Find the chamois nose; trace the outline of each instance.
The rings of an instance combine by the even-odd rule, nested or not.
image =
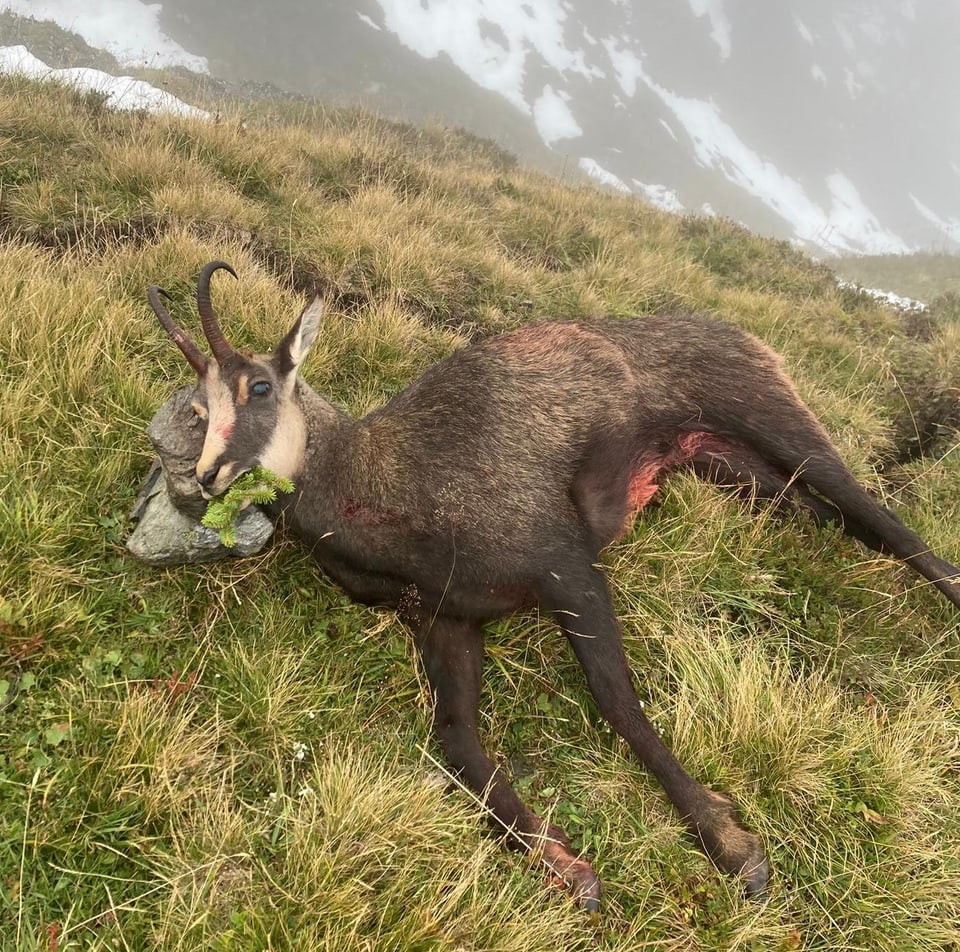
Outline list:
[[[202,490],[211,491],[220,470],[220,466],[214,466],[202,473],[196,472],[196,479]]]

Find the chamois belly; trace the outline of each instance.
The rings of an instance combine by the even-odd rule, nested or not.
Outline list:
[[[308,532],[301,533],[301,538],[325,573],[354,600],[369,605],[396,609],[406,621],[415,622],[424,615],[441,614],[488,622],[537,603],[532,587],[514,577],[502,578],[501,563],[481,558],[454,543],[450,532],[397,534],[386,524],[372,524],[358,509],[350,525],[337,532],[322,533],[313,538]]]
[[[705,430],[678,429],[650,434],[630,445],[626,440],[597,447],[586,459],[574,479],[571,495],[598,549],[621,537],[630,529],[637,514],[653,500],[663,482],[670,473],[708,456],[718,456],[743,449],[735,441]]]
[[[642,450],[634,459],[628,476],[626,498],[626,514],[622,532],[626,532],[638,512],[653,499],[666,477],[675,470],[689,464],[702,453],[721,454],[738,448],[736,443],[706,431],[679,432],[672,441]]]

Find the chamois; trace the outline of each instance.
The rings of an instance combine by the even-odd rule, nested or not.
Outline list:
[[[218,497],[243,473],[259,464],[293,481],[296,489],[275,505],[329,576],[359,602],[395,608],[413,633],[434,698],[434,729],[450,763],[519,846],[537,852],[586,909],[599,909],[600,883],[589,863],[574,854],[563,832],[528,809],[482,747],[478,732],[484,623],[535,604],[552,614],[571,644],[601,713],[657,778],[689,829],[721,870],[740,877],[748,895],[763,894],[770,872],[760,837],[743,828],[731,800],[693,780],[662,742],[637,699],[605,577],[596,564],[602,549],[623,534],[670,470],[686,466],[707,480],[783,507],[807,509],[819,521],[835,521],[868,547],[898,556],[960,607],[960,570],[931,554],[926,543],[858,484],[766,345],[734,326],[702,315],[537,323],[457,350],[383,405],[358,421],[320,397],[297,374],[319,331],[322,303],[310,302],[271,355],[242,354],[226,341],[211,303],[210,278],[220,268],[238,277],[225,261],[204,266],[197,284],[197,308],[212,360],[173,321],[153,285],[147,297],[160,322],[198,375],[193,407],[207,428],[195,475],[205,498]]]

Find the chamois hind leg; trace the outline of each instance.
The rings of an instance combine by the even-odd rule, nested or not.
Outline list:
[[[690,461],[690,468],[701,479],[712,482],[724,489],[732,490],[745,499],[769,502],[782,512],[789,513],[801,509],[806,510],[818,525],[833,524],[840,526],[845,533],[875,551],[889,554],[889,548],[877,534],[867,529],[855,520],[845,517],[836,506],[811,492],[800,478],[785,473],[746,446],[730,443],[722,450],[701,449]]]
[[[547,867],[570,886],[573,896],[588,911],[599,910],[600,882],[588,863],[574,855],[563,832],[544,821],[523,804],[510,784],[484,751],[478,733],[478,717],[483,655],[483,635],[479,625],[470,621],[438,617],[424,623],[416,633],[417,644],[434,697],[434,730],[450,763],[474,792],[481,796],[497,821],[523,849],[539,852]]]
[[[960,607],[960,570],[932,553],[926,542],[910,529],[890,510],[877,501],[856,479],[839,455],[821,426],[796,395],[786,380],[781,380],[781,387],[758,384],[751,409],[720,422],[718,428],[736,435],[738,445],[749,447],[748,453],[783,472],[796,474],[796,478],[838,510],[845,528],[851,534],[875,549],[892,554],[929,581],[953,604]]]
[[[870,548],[885,555],[899,555],[909,565],[944,591],[948,598],[957,605],[958,589],[949,580],[960,576],[960,569],[933,554],[919,538],[907,528],[895,514],[881,505],[849,475],[849,487],[856,495],[862,506],[889,525],[885,535],[867,526],[853,515],[810,491],[804,480],[804,472],[788,477],[781,470],[748,447],[731,443],[721,451],[705,449],[697,453],[690,461],[691,468],[697,475],[722,487],[732,489],[744,497],[771,501],[781,510],[803,509],[809,512],[818,524],[837,524],[848,535]],[[912,547],[904,548],[901,539]],[[913,551],[912,557],[903,553]]]
[[[769,878],[769,866],[759,837],[741,827],[734,805],[724,796],[708,789],[690,776],[663,743],[645,715],[632,683],[631,673],[622,645],[619,627],[603,574],[587,560],[587,569],[558,572],[560,579],[549,582],[549,590],[541,594],[541,605],[550,609],[567,636],[585,673],[588,685],[601,713],[626,741],[637,756],[655,775],[691,832],[722,872],[741,877],[748,895],[762,896]]]
[[[880,541],[874,547],[879,551],[896,556],[912,569],[928,580],[955,606],[960,607],[960,569],[936,555],[922,538],[906,526],[895,513],[880,503],[858,483],[850,472],[841,464],[839,470],[828,462],[825,466],[821,461],[812,461],[807,465],[800,467],[800,478],[832,501],[842,513],[845,524],[860,527],[860,532],[850,532],[865,541],[872,537]]]

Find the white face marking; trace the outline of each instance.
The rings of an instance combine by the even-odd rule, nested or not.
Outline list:
[[[248,403],[249,397],[249,377],[246,373],[240,375],[237,384],[237,389],[236,406],[244,406]]]
[[[278,419],[273,435],[261,454],[261,462],[264,467],[281,476],[292,478],[297,475],[302,465],[306,441],[305,423],[300,409],[296,406],[293,396],[296,374],[291,372],[285,383],[278,409]]]

